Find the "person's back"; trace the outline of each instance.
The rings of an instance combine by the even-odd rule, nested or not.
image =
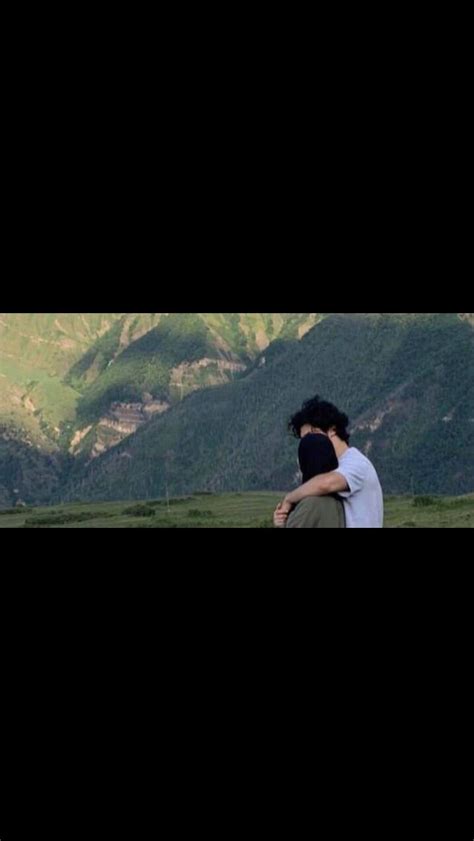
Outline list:
[[[357,448],[351,447],[339,458],[339,465],[336,472],[342,475],[346,480],[349,490],[340,494],[344,501],[347,528],[371,529],[383,528],[384,522],[384,503],[382,487],[377,473],[371,461]]]

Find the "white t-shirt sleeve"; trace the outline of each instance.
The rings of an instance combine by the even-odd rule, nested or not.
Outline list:
[[[344,477],[347,483],[349,490],[345,492],[339,493],[342,498],[349,498],[358,492],[363,488],[367,478],[368,467],[368,463],[366,459],[360,457],[359,453],[349,453],[341,460],[341,464],[336,472]]]

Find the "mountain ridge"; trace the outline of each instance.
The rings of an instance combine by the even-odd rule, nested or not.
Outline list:
[[[375,460],[387,489],[392,493],[417,492],[470,492],[474,487],[473,333],[472,328],[460,321],[455,314],[425,314],[411,320],[379,314],[332,314],[297,343],[274,343],[246,376],[231,385],[193,395],[167,415],[156,419],[80,476],[80,495],[113,498],[118,487],[136,498],[164,495],[166,487],[178,494],[200,489],[215,491],[282,488],[295,482],[295,446],[285,433],[285,421],[306,397],[318,392],[342,406],[351,415],[354,443]]]
[[[0,313],[0,439],[3,451],[1,475],[37,475],[36,462],[46,458],[45,472],[49,471],[50,460],[68,465],[67,454],[87,460],[98,457],[149,421],[154,414],[164,412],[190,392],[229,381],[246,370],[260,351],[278,336],[302,335],[317,322],[318,314],[273,313]],[[16,479],[4,496],[13,493],[12,485],[18,483],[20,495],[26,483]]]
[[[294,449],[284,434],[284,418],[303,399],[319,390],[352,412],[355,441],[378,461],[389,486],[404,492],[413,483],[423,489],[422,470],[407,478],[402,475],[411,460],[420,460],[433,486],[443,489],[436,462],[409,445],[420,441],[415,421],[434,447],[434,432],[424,421],[417,390],[424,387],[431,412],[437,417],[438,407],[445,407],[438,421],[448,445],[443,451],[448,471],[446,486],[450,492],[474,490],[474,480],[451,453],[471,444],[471,409],[473,313],[310,313],[248,314],[202,313],[0,314],[0,505],[12,504],[18,496],[32,502],[42,471],[48,477],[42,498],[115,495],[120,491],[139,498],[163,493],[166,485],[179,493],[191,475],[194,488],[238,489],[283,487],[295,479]],[[451,440],[451,431],[462,418],[459,407],[463,399],[468,409],[460,441]],[[340,375],[345,366],[350,383]],[[148,453],[142,465],[140,449]]]

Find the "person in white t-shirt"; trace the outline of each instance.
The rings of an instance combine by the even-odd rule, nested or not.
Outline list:
[[[369,459],[358,449],[350,446],[350,437],[348,432],[349,418],[332,404],[315,397],[304,404],[302,409],[307,421],[302,430],[303,436],[307,431],[327,435],[333,445],[339,465],[337,470],[315,477],[287,495],[274,513],[274,523],[277,528],[286,528],[291,512],[304,500],[311,500],[311,504],[306,504],[308,512],[307,526],[303,521],[298,527],[305,528],[315,528],[314,522],[318,522],[319,507],[323,511],[325,497],[337,494],[344,500],[346,528],[373,529],[383,528],[384,520],[384,504],[382,487],[375,468]]]

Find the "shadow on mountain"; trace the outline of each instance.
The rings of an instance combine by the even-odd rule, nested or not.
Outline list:
[[[67,381],[83,391],[77,410],[79,423],[85,425],[98,420],[107,412],[112,402],[140,402],[144,393],[151,393],[155,398],[164,399],[169,396],[171,370],[183,363],[190,364],[205,357],[219,358],[212,341],[209,328],[193,314],[177,313],[169,316],[164,321],[131,344],[114,359],[119,346],[121,323],[116,324],[111,332],[96,344],[69,372]],[[102,375],[87,385],[87,373],[91,370]]]
[[[466,493],[474,490],[474,465],[470,454],[474,449],[473,328],[453,314],[427,313],[405,318],[406,314],[334,314],[317,326],[300,341],[271,347],[246,376],[220,388],[195,393],[122,443],[117,448],[73,476],[68,491],[70,498],[102,499],[143,498],[201,490],[214,491],[288,488],[296,481],[296,447],[286,431],[286,420],[305,398],[318,393],[340,405],[351,416],[354,433],[353,443],[367,452],[377,466],[387,493]]]
[[[50,504],[58,495],[61,484],[63,473],[67,460],[57,454],[46,454],[33,447],[21,442],[2,437],[7,433],[0,431],[0,507],[6,508],[14,506],[19,503],[30,505]]]

